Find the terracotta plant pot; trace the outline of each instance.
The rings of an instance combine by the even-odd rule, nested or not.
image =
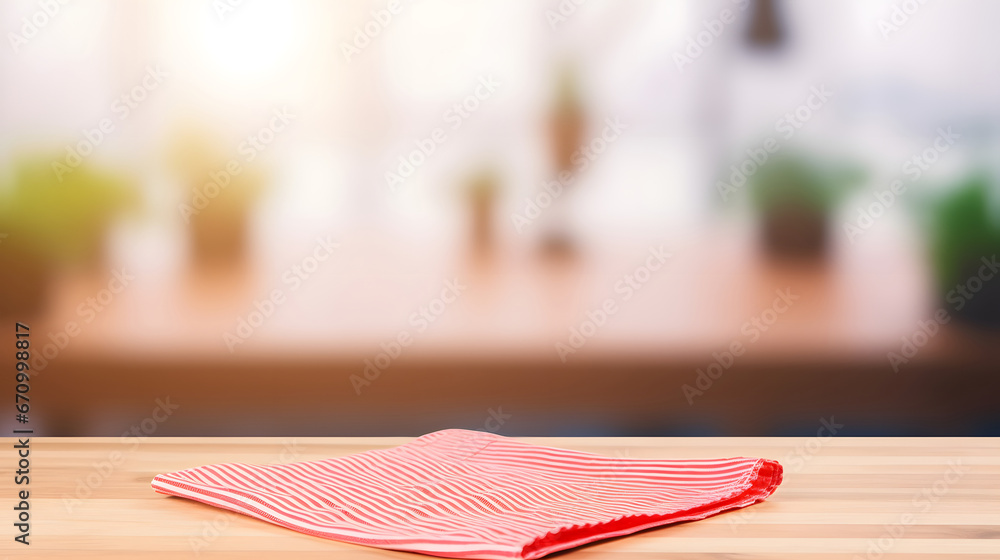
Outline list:
[[[0,316],[12,318],[18,320],[39,315],[46,310],[53,281],[54,269],[42,259],[30,253],[21,251],[9,243],[2,243],[0,247]]]
[[[828,254],[828,217],[824,214],[804,206],[787,204],[771,208],[764,214],[761,226],[762,243],[766,254],[774,258],[788,260],[823,260]]]
[[[830,218],[847,192],[862,181],[864,172],[852,165],[826,163],[809,154],[785,153],[777,155],[763,166],[749,179],[751,200],[759,213],[761,246],[765,255],[783,260],[802,261],[818,261],[827,259],[830,251]]]
[[[227,186],[203,205],[202,209],[191,215],[188,222],[191,261],[194,268],[239,268],[245,265],[250,251],[251,227],[252,214],[268,180],[268,174],[257,167],[246,169],[232,178]],[[188,182],[192,194],[197,192],[202,180],[192,180]]]
[[[247,212],[218,214],[204,213],[191,217],[190,228],[190,242],[192,261],[197,267],[238,266],[245,262],[247,256],[249,243],[249,217]]]

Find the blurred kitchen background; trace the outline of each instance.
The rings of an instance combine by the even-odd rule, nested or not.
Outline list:
[[[39,435],[415,435],[451,426],[512,435],[814,435],[827,421],[842,425],[837,435],[1000,435],[1000,157],[999,3],[987,0],[937,2],[850,0],[379,0],[368,2],[193,0],[58,2],[25,0],[0,5],[0,314],[9,332],[2,362],[14,368],[14,322],[31,326],[31,427]],[[0,422],[15,428],[13,411]]]

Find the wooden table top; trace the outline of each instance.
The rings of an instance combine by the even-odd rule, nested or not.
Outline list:
[[[577,549],[557,556],[566,559],[779,559],[964,560],[1000,558],[1000,440],[969,438],[522,438],[535,443],[628,458],[687,458],[733,456],[760,456],[780,460],[786,469],[784,482],[767,502],[697,522],[665,527]],[[195,502],[154,493],[149,484],[153,475],[215,462],[280,463],[319,459],[399,445],[410,438],[148,438],[144,440],[111,438],[43,438],[30,441],[30,546],[14,543],[12,503],[20,487],[7,474],[0,479],[4,534],[0,556],[39,558],[342,558],[346,559],[429,558],[421,555],[375,549],[321,539]],[[5,465],[15,464],[14,439],[4,438]]]

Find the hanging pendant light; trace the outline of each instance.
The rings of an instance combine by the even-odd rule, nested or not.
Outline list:
[[[747,31],[747,42],[752,48],[775,49],[780,48],[784,42],[785,36],[778,13],[777,0],[751,0],[750,19]]]

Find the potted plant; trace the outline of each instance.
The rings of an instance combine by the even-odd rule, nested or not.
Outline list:
[[[476,258],[485,258],[491,256],[496,249],[495,228],[495,214],[499,189],[499,180],[497,172],[491,168],[487,168],[470,178],[465,185],[465,189],[469,207],[469,231],[472,253]]]
[[[99,266],[104,262],[105,239],[114,219],[139,201],[133,179],[123,173],[85,163],[57,177],[51,166],[52,158],[33,156],[16,160],[7,176],[8,182],[0,186],[0,304],[0,314],[40,312],[44,307],[53,275],[61,269]]]
[[[191,261],[198,269],[238,268],[245,263],[249,247],[251,215],[269,178],[259,163],[247,161],[218,148],[232,143],[222,140],[223,136],[203,127],[191,127],[177,135],[171,151],[170,165],[180,181],[182,189],[181,218],[188,225]]]
[[[249,250],[250,226],[250,217],[265,183],[265,177],[259,169],[246,169],[238,176],[232,177],[231,183],[214,198],[209,204],[190,218],[191,252],[193,262],[201,267],[228,266],[238,267],[244,264]]]
[[[572,184],[581,166],[580,149],[584,145],[587,125],[587,118],[580,80],[575,66],[566,63],[559,71],[556,95],[548,117],[548,132],[553,166],[552,173],[562,185],[563,191],[559,197],[554,197],[544,219],[542,238],[542,251],[545,256],[557,258],[571,258],[577,253],[576,240],[571,227],[569,208],[571,193],[576,190]],[[563,181],[563,177],[571,177],[570,181]]]
[[[830,217],[849,189],[861,181],[862,173],[852,166],[823,164],[799,154],[778,154],[759,168],[749,180],[749,185],[752,202],[760,218],[760,232],[762,247],[766,255],[782,260],[811,261],[825,259],[829,248]]]
[[[930,204],[930,249],[936,283],[941,302],[953,317],[967,324],[990,328],[1000,328],[1000,273],[994,270],[996,259],[1000,257],[1000,218],[997,205],[997,187],[990,175],[984,172],[976,172],[962,180],[944,195]]]

